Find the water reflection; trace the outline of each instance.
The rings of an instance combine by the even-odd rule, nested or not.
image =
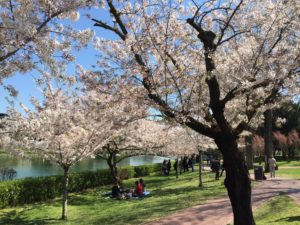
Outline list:
[[[12,157],[0,157],[0,167],[2,168],[6,167],[7,168],[16,170],[17,174],[16,178],[33,177],[54,175],[63,174],[63,170],[56,164],[46,160],[40,159],[31,159]],[[94,171],[92,170],[103,169],[108,168],[106,161],[102,159],[87,159],[78,163],[71,168],[71,172]],[[135,166],[163,162],[164,158],[156,156],[136,156],[134,157],[128,158],[124,160],[120,163],[120,166],[129,166],[127,165]]]

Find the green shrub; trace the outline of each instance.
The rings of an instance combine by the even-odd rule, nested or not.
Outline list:
[[[119,169],[119,178],[122,180],[124,180],[132,178],[135,176],[135,171],[133,167],[129,166],[127,167],[122,167],[120,171]]]
[[[161,164],[155,164],[153,165],[148,165],[138,166],[134,167],[135,175],[135,177],[139,177],[151,175],[149,174],[152,173],[156,172],[161,171]]]
[[[0,182],[0,208],[11,206],[15,206],[19,204],[24,204],[48,200],[60,196],[62,192],[63,176],[58,174],[57,176],[53,176],[30,178],[20,179]],[[105,170],[89,171],[78,173],[71,173],[69,176],[69,184],[68,188],[69,192],[78,192],[86,189],[106,185],[114,183],[113,182],[110,170],[106,169]],[[119,170],[120,178],[127,179],[134,177],[146,176],[153,172],[159,171],[161,167],[160,164],[156,165],[149,165],[134,167],[124,167]]]
[[[63,175],[59,175],[58,176],[54,176],[31,178],[19,179],[11,181],[0,182],[0,209],[8,206],[15,206],[19,204],[24,204],[43,201],[54,198],[62,194]],[[81,191],[88,188],[93,188],[97,186],[107,185],[112,183],[112,179],[109,170],[98,170],[96,171],[90,171],[79,173],[73,173],[69,175],[69,192],[76,192]]]

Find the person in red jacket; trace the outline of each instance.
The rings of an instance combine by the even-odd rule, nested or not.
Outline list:
[[[134,192],[134,196],[142,196],[143,194],[143,188],[142,184],[138,181],[136,181],[135,184],[136,186]]]

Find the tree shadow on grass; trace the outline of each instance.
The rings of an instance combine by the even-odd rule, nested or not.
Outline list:
[[[15,210],[8,212],[3,215],[0,220],[0,225],[35,225],[54,224],[61,220],[60,219],[48,218],[43,218],[29,219],[26,215],[28,211],[33,210],[31,208],[27,209],[26,209],[20,212],[18,212]]]
[[[80,196],[73,196],[68,199],[68,204],[74,206],[90,205],[94,204],[95,200],[94,198],[87,198],[89,197],[82,195],[78,195]]]
[[[178,200],[174,199],[166,201],[162,200],[154,204],[150,202],[145,202],[144,200],[146,199],[140,198],[142,199],[134,200],[130,200],[128,201],[132,201],[133,205],[131,205],[131,206],[133,210],[129,211],[126,211],[126,214],[123,213],[122,210],[118,211],[115,212],[113,218],[110,214],[104,215],[100,218],[95,218],[95,220],[89,222],[92,224],[110,225],[112,224],[116,225],[133,224],[140,224],[144,222],[149,218],[153,217],[155,214],[155,218],[160,217],[163,215],[169,214],[178,210],[178,206],[177,201]],[[139,209],[143,208],[143,210],[138,210],[138,214],[134,209],[134,208],[139,208]]]
[[[275,221],[276,222],[282,222],[280,221],[284,222],[282,221],[289,222],[297,222],[295,221],[300,222],[300,216],[292,216],[290,217],[281,218]]]
[[[193,186],[188,186],[190,187],[175,188],[159,189],[153,191],[153,195],[161,196],[176,195],[184,194],[199,190],[199,187]]]

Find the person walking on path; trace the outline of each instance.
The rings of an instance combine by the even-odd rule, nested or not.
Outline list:
[[[225,171],[224,162],[222,159],[223,162],[221,163],[220,161],[220,166],[221,172],[219,176],[220,178],[222,176],[224,171]]]
[[[276,161],[273,155],[269,158],[268,163],[269,163],[270,175],[271,179],[273,176],[275,179],[275,173]]]
[[[211,168],[214,173],[215,171],[215,180],[219,180],[220,174],[220,161],[217,159],[213,161],[211,165]]]

